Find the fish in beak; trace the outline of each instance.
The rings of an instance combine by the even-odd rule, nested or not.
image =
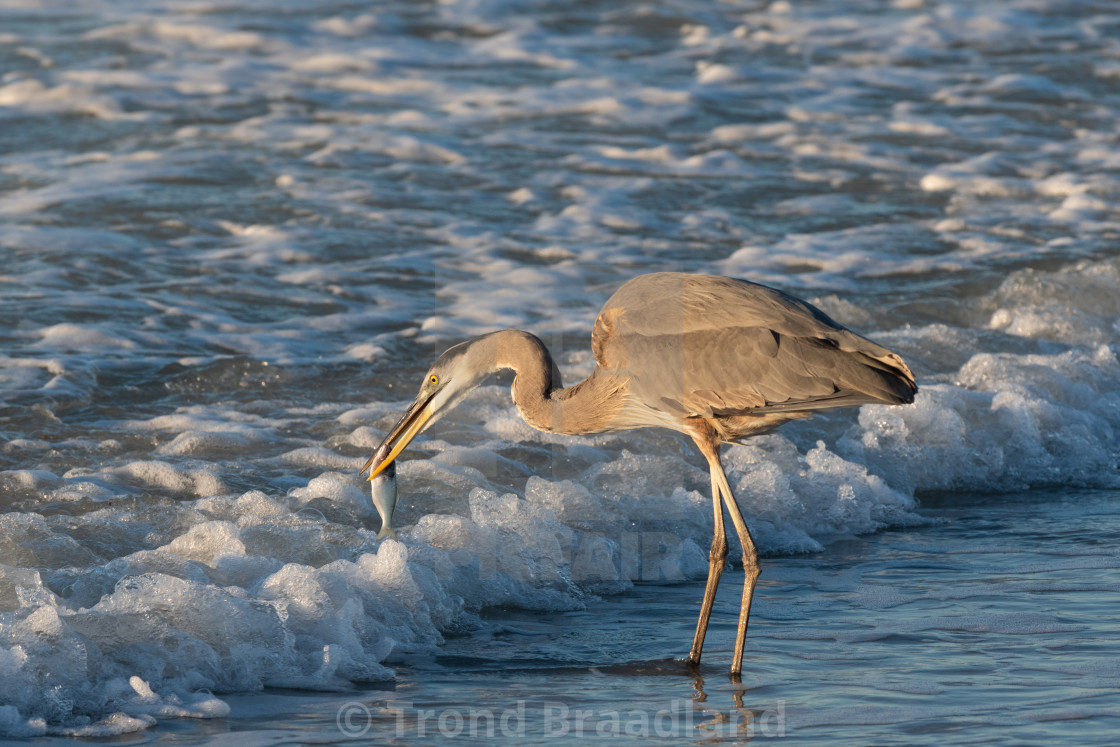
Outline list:
[[[398,496],[396,478],[396,466],[394,462],[389,462],[387,466],[380,471],[375,478],[370,480],[372,501],[382,520],[381,528],[376,538],[378,541],[388,536],[396,540],[396,533],[392,525],[392,520]]]

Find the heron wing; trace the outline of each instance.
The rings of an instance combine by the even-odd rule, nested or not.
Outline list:
[[[592,349],[600,366],[619,370],[629,378],[631,395],[653,409],[684,417],[722,417],[748,413],[796,412],[872,402],[911,402],[916,389],[912,374],[898,355],[842,327],[810,304],[765,286],[725,277],[666,273],[637,277],[618,290],[604,306],[593,331]]]

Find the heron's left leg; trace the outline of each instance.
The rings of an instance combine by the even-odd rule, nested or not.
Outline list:
[[[705,637],[715,599],[719,581],[725,566],[728,549],[728,544],[724,526],[719,486],[714,470],[711,476],[712,497],[714,512],[714,526],[713,539],[709,555],[709,573],[693,643],[688,660],[693,665],[699,665]]]
[[[743,552],[744,584],[736,640],[730,672],[733,677],[739,677],[741,670],[745,644],[745,640],[755,585],[760,572],[758,553],[747,526],[730,487],[720,461],[717,448],[715,459],[711,461],[714,481],[718,482],[719,488],[741,543]]]

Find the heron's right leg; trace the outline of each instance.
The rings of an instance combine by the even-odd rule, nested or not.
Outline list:
[[[755,585],[760,572],[758,552],[732,492],[718,457],[718,451],[713,466],[713,480],[718,483],[730,516],[735,527],[742,547],[742,559],[744,570],[744,584],[735,645],[730,672],[733,677],[739,677],[741,670],[747,629]]]
[[[714,512],[714,529],[713,540],[709,555],[709,574],[692,647],[688,660],[693,665],[699,664],[706,632],[714,603],[719,580],[725,566],[728,552],[728,544],[724,527],[719,487],[717,477],[713,470],[711,477],[712,496]]]

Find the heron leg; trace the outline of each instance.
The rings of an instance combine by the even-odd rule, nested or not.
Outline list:
[[[760,573],[760,567],[757,550],[741,512],[734,497],[719,459],[718,448],[712,466],[713,480],[718,482],[720,490],[724,497],[724,501],[741,543],[743,555],[744,583],[735,645],[730,672],[732,676],[737,678],[741,672],[746,635],[753,595],[757,579]]]
[[[719,580],[725,566],[728,552],[728,544],[724,527],[720,490],[714,470],[711,475],[712,496],[714,512],[714,534],[709,556],[709,574],[692,647],[688,660],[693,665],[699,665],[706,632],[714,603]]]

